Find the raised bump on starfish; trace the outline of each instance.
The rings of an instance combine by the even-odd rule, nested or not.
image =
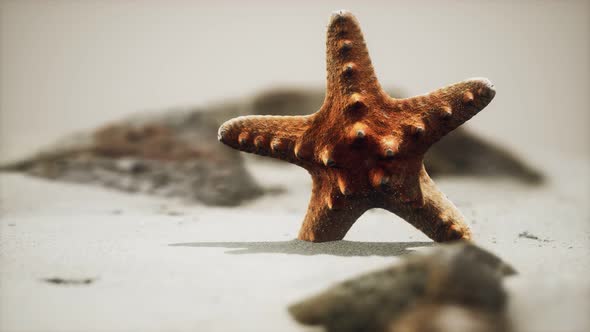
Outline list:
[[[367,209],[382,208],[397,214],[436,241],[469,239],[471,234],[460,212],[436,187],[424,169],[423,157],[428,148],[442,137],[475,115],[491,101],[495,94],[492,84],[486,79],[471,79],[439,89],[427,94],[405,99],[394,99],[384,93],[377,79],[357,20],[349,12],[339,11],[332,16],[327,32],[327,89],[324,104],[317,113],[307,116],[256,116],[240,117],[224,123],[219,129],[219,140],[233,148],[285,160],[305,168],[312,175],[313,187],[308,210],[299,233],[299,239],[318,242],[342,239],[353,224]]]

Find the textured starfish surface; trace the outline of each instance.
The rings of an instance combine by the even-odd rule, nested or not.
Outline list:
[[[327,33],[327,89],[323,106],[316,113],[306,116],[244,116],[227,121],[219,128],[218,137],[221,142],[239,150],[284,160],[305,168],[312,177],[313,183],[311,199],[298,238],[302,240],[321,242],[342,239],[353,224],[366,210],[373,208],[384,208],[403,218],[435,241],[445,241],[471,238],[471,233],[460,212],[437,188],[426,172],[423,163],[424,154],[432,144],[479,112],[491,101],[496,93],[488,79],[470,79],[437,90],[427,94],[405,99],[393,99],[385,93],[377,80],[358,21],[350,12],[340,11],[332,14]]]

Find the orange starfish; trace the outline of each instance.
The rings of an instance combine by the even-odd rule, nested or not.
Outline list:
[[[491,101],[495,94],[492,84],[486,79],[471,79],[442,88],[427,94],[405,99],[394,99],[385,93],[377,80],[358,21],[350,12],[340,11],[332,15],[327,34],[327,85],[325,102],[318,112],[307,116],[244,116],[227,121],[219,129],[218,137],[221,142],[239,150],[284,160],[305,168],[312,176],[313,184],[311,200],[298,239],[319,242],[342,239],[353,224],[369,208],[383,208],[398,215],[436,241],[446,241],[458,239],[470,239],[471,233],[460,212],[438,189],[428,175],[423,164],[424,154],[432,144],[479,112]]]

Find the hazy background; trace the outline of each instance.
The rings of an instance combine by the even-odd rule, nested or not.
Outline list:
[[[331,12],[342,8],[351,10],[360,20],[378,76],[384,86],[398,86],[407,94],[418,94],[473,76],[487,76],[497,87],[496,99],[468,124],[487,137],[496,139],[515,150],[541,162],[559,150],[566,158],[589,154],[590,28],[590,1],[329,1],[300,1],[289,4],[272,1],[1,1],[0,98],[1,161],[21,157],[74,130],[90,128],[140,110],[155,110],[178,106],[194,106],[245,95],[278,85],[323,86],[325,75],[325,31]]]

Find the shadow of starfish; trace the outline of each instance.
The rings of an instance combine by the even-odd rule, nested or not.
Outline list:
[[[309,256],[316,255],[351,256],[399,256],[405,254],[410,253],[412,248],[432,246],[434,242],[369,242],[347,241],[336,241],[320,243],[312,243],[295,239],[288,241],[250,242],[203,242],[179,243],[169,244],[169,246],[178,246],[208,248],[217,248],[236,249],[226,251],[227,254],[247,254],[270,253],[279,253]]]

